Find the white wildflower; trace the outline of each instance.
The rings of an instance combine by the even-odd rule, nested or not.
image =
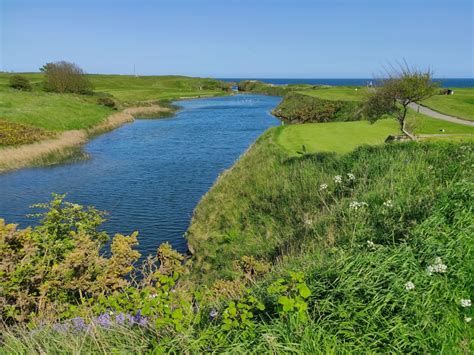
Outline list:
[[[389,199],[390,200],[385,201],[383,204],[384,207],[391,208],[393,207],[393,201]]]
[[[328,187],[328,185],[326,184],[321,184],[319,188],[320,191],[326,190]]]
[[[443,264],[443,263],[440,257],[437,257],[435,260],[435,264],[431,265],[428,266],[427,269],[428,274],[431,275],[434,273],[445,273],[447,270],[447,265]]]
[[[405,287],[407,291],[414,290],[415,288],[415,286],[413,282],[410,281],[406,283],[405,286]]]
[[[349,180],[354,181],[356,179],[354,174],[350,173],[348,173],[347,176]]]
[[[472,318],[470,317],[465,317],[464,319],[466,323],[467,323],[471,322]]]
[[[375,243],[370,240],[367,240],[367,246],[371,249],[375,249],[376,246]]]
[[[304,224],[309,227],[313,225],[313,220],[311,218],[307,218],[307,216],[304,220]]]
[[[465,308],[467,307],[471,307],[471,300],[469,299],[461,299],[460,302],[461,306]]]
[[[149,298],[156,298],[157,296],[157,294],[153,294],[149,295]]]
[[[349,205],[350,209],[359,210],[357,209],[362,208],[367,206],[369,205],[365,202],[352,201]]]
[[[333,179],[335,183],[342,183],[342,176],[340,175],[335,175]]]

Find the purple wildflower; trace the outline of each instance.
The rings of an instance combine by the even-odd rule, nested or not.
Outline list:
[[[100,314],[95,320],[97,324],[105,328],[109,328],[111,325],[110,315],[107,313],[102,313],[104,314]]]
[[[72,327],[73,325],[74,330],[79,331],[83,331],[87,329],[87,326],[83,318],[81,317],[76,317],[71,319]]]
[[[52,325],[53,330],[54,330],[58,332],[64,333],[69,331],[69,326],[67,324],[61,323],[56,323]]]
[[[133,325],[135,322],[135,317],[127,313],[126,318],[128,321],[129,325]]]
[[[146,326],[148,322],[148,318],[144,316],[141,315],[141,310],[138,310],[136,314],[133,318],[134,322],[135,323],[141,326]]]
[[[120,325],[123,325],[125,322],[125,315],[123,313],[119,313],[115,318],[115,322]]]
[[[210,312],[210,316],[212,320],[216,318],[218,315],[218,311],[216,309],[212,309]]]

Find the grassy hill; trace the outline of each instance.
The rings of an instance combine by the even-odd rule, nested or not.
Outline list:
[[[103,120],[114,111],[97,103],[98,98],[105,95],[110,96],[117,100],[119,105],[124,107],[136,105],[143,105],[145,101],[175,100],[184,97],[192,97],[221,95],[225,94],[222,83],[216,80],[175,76],[157,76],[137,77],[121,75],[88,75],[95,89],[95,95],[82,95],[49,93],[43,92],[41,83],[43,75],[39,73],[30,73],[22,74],[30,80],[34,88],[32,92],[21,92],[8,88],[8,79],[12,74],[0,73],[0,119],[16,123],[20,123],[55,131],[90,128]]]

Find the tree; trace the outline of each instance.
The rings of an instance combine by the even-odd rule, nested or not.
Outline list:
[[[373,93],[370,94],[366,100],[363,107],[363,112],[370,122],[374,122],[384,115],[389,115],[393,117],[398,121],[402,133],[405,133],[405,121],[409,104],[421,101],[430,97],[437,93],[438,89],[438,84],[432,81],[432,73],[430,70],[422,71],[412,68],[405,64],[398,69],[394,69],[388,73],[387,79],[380,80],[381,85],[375,88]]]
[[[27,91],[31,91],[32,87],[29,81],[26,77],[19,75],[14,75],[9,78],[9,85],[10,87],[18,90]]]
[[[90,94],[92,91],[92,85],[85,75],[83,70],[78,66],[76,64],[64,61],[53,63],[48,63],[39,69],[45,74],[44,85],[45,90],[54,92],[67,93]]]

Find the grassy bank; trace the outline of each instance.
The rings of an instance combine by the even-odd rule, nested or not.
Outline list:
[[[218,96],[227,94],[227,86],[223,82],[211,79],[176,76],[156,76],[136,77],[120,75],[88,75],[95,89],[93,95],[62,94],[43,91],[43,73],[26,73],[22,75],[29,79],[32,85],[32,91],[20,91],[12,89],[8,86],[8,81],[12,74],[0,73],[0,171],[8,170],[28,166],[54,162],[56,155],[58,162],[86,141],[87,137],[116,128],[124,123],[133,121],[134,116],[155,118],[171,115],[177,108],[170,105],[170,101],[186,97]],[[100,104],[100,98],[111,98],[116,105],[115,109]],[[140,107],[134,111],[132,107]]]

